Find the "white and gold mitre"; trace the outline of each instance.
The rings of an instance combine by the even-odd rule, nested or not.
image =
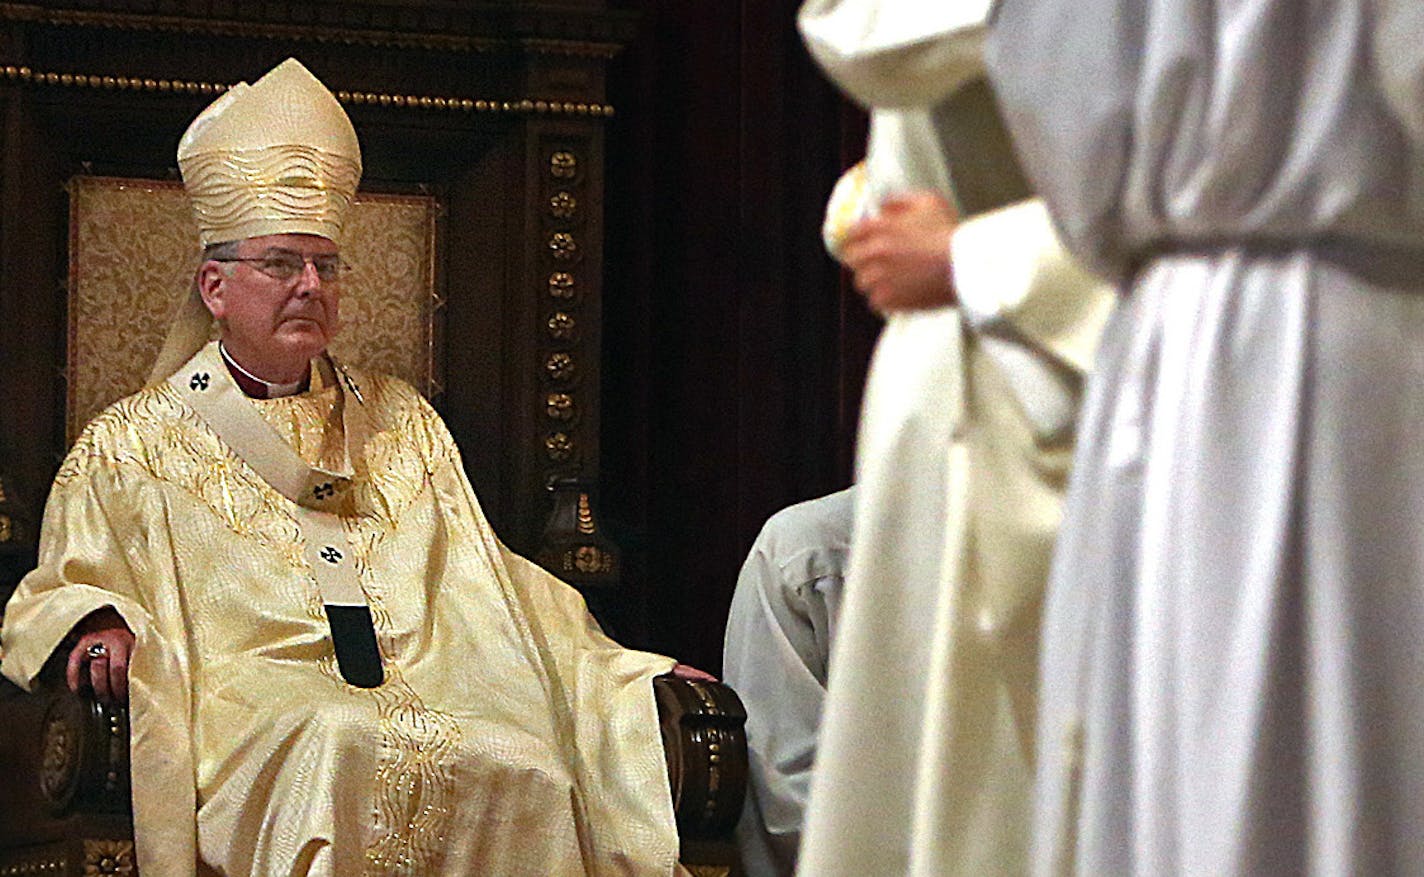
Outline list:
[[[178,144],[177,160],[200,230],[203,246],[269,234],[308,233],[340,242],[343,222],[360,181],[361,169],[360,147],[350,120],[332,93],[297,60],[288,58],[250,86],[243,82],[229,89],[194,119]]]

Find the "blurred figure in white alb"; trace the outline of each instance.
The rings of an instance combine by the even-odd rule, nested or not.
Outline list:
[[[1045,611],[1034,867],[1039,875],[1424,875],[1424,476],[1424,2],[1405,0],[1000,0],[988,46],[990,72],[1026,165],[1075,255],[1122,284],[1123,296],[1104,338],[1086,401],[1068,506]]]
[[[726,682],[736,689],[747,709],[747,732],[751,777],[745,811],[736,831],[749,877],[784,877],[794,871],[814,761],[832,643],[851,538],[854,487],[830,495],[798,503],[777,512],[763,526],[742,567],[732,601],[726,632],[723,671]]]
[[[1043,208],[1024,185],[983,78],[979,49],[988,3],[915,3],[908,0],[808,0],[799,20],[809,48],[833,79],[872,113],[867,161],[838,186],[827,216],[827,243],[852,272],[857,286],[887,319],[868,377],[857,452],[855,528],[799,869],[811,877],[1019,875],[1026,868],[1039,614],[1069,461],[1082,373],[1087,369],[1112,292],[1066,257]]]

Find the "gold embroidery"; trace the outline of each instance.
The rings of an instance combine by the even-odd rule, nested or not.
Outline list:
[[[167,385],[157,385],[119,401],[97,416],[72,448],[55,479],[60,486],[89,475],[95,465],[133,467],[159,481],[176,486],[203,502],[233,533],[255,539],[269,549],[279,551],[294,569],[306,569],[298,527],[289,503],[229,449]],[[410,435],[424,430],[422,413],[416,404],[399,405],[398,422],[376,430],[368,440],[365,454],[353,463],[356,475],[349,516],[344,518],[354,542],[365,548],[357,554],[362,564],[428,483],[430,462],[414,450]],[[330,433],[340,434],[339,418],[333,416],[334,390],[329,398],[323,393],[264,403],[260,409],[268,423],[310,464],[334,464],[340,445],[327,440]],[[412,404],[419,397],[397,380],[366,377],[373,409],[380,410],[391,392],[409,394]]]
[[[370,559],[405,511],[431,485],[431,466],[446,463],[454,448],[413,389],[396,380],[358,374],[371,411],[394,411],[393,423],[373,423],[362,454],[352,462],[355,475],[348,513],[342,518],[370,606],[388,680],[380,688],[357,691],[344,685],[332,653],[321,656],[320,673],[350,696],[374,699],[382,738],[375,785],[373,838],[365,854],[368,874],[423,874],[439,870],[454,790],[453,767],[462,737],[455,717],[427,708],[400,673],[394,652],[393,625],[380,583],[372,578]],[[145,390],[110,406],[90,424],[67,457],[56,480],[61,484],[89,475],[96,465],[130,467],[201,500],[227,528],[279,554],[308,584],[307,614],[324,625],[325,615],[318,587],[310,572],[292,504],[235,456],[165,383]],[[310,464],[332,464],[341,447],[328,438],[342,433],[333,390],[258,403],[265,420]],[[419,450],[429,438],[442,459],[428,460]]]
[[[395,665],[387,665],[388,680],[382,687],[370,690],[378,705],[382,749],[376,776],[375,831],[366,851],[366,873],[370,875],[418,875],[437,872],[445,842],[454,780],[452,769],[461,741],[460,727],[452,716],[426,707],[406,682]],[[378,630],[390,630],[387,619],[377,623]]]
[[[67,457],[55,479],[58,487],[89,475],[96,465],[135,469],[156,480],[177,487],[204,504],[233,533],[251,539],[281,556],[287,565],[296,570],[306,569],[298,526],[286,500],[236,457],[176,395],[166,384],[148,388],[109,407],[91,422]]]

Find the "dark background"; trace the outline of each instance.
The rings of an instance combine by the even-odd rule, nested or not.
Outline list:
[[[878,325],[823,250],[819,231],[826,199],[840,172],[864,152],[865,119],[830,87],[807,54],[794,27],[797,3],[784,0],[673,3],[643,0],[614,5],[639,11],[637,37],[610,67],[609,100],[619,111],[609,126],[604,303],[602,449],[603,512],[622,539],[632,573],[645,580],[651,646],[715,672],[720,665],[722,628],[740,564],[766,517],[787,504],[838,490],[851,482],[853,442],[865,367]]]

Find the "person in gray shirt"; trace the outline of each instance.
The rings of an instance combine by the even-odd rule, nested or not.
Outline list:
[[[827,667],[850,545],[854,487],[830,495],[795,504],[776,513],[765,523],[742,567],[730,609],[724,649],[724,680],[738,691],[746,707],[751,789],[736,833],[749,877],[782,877],[794,872],[827,680]]]

